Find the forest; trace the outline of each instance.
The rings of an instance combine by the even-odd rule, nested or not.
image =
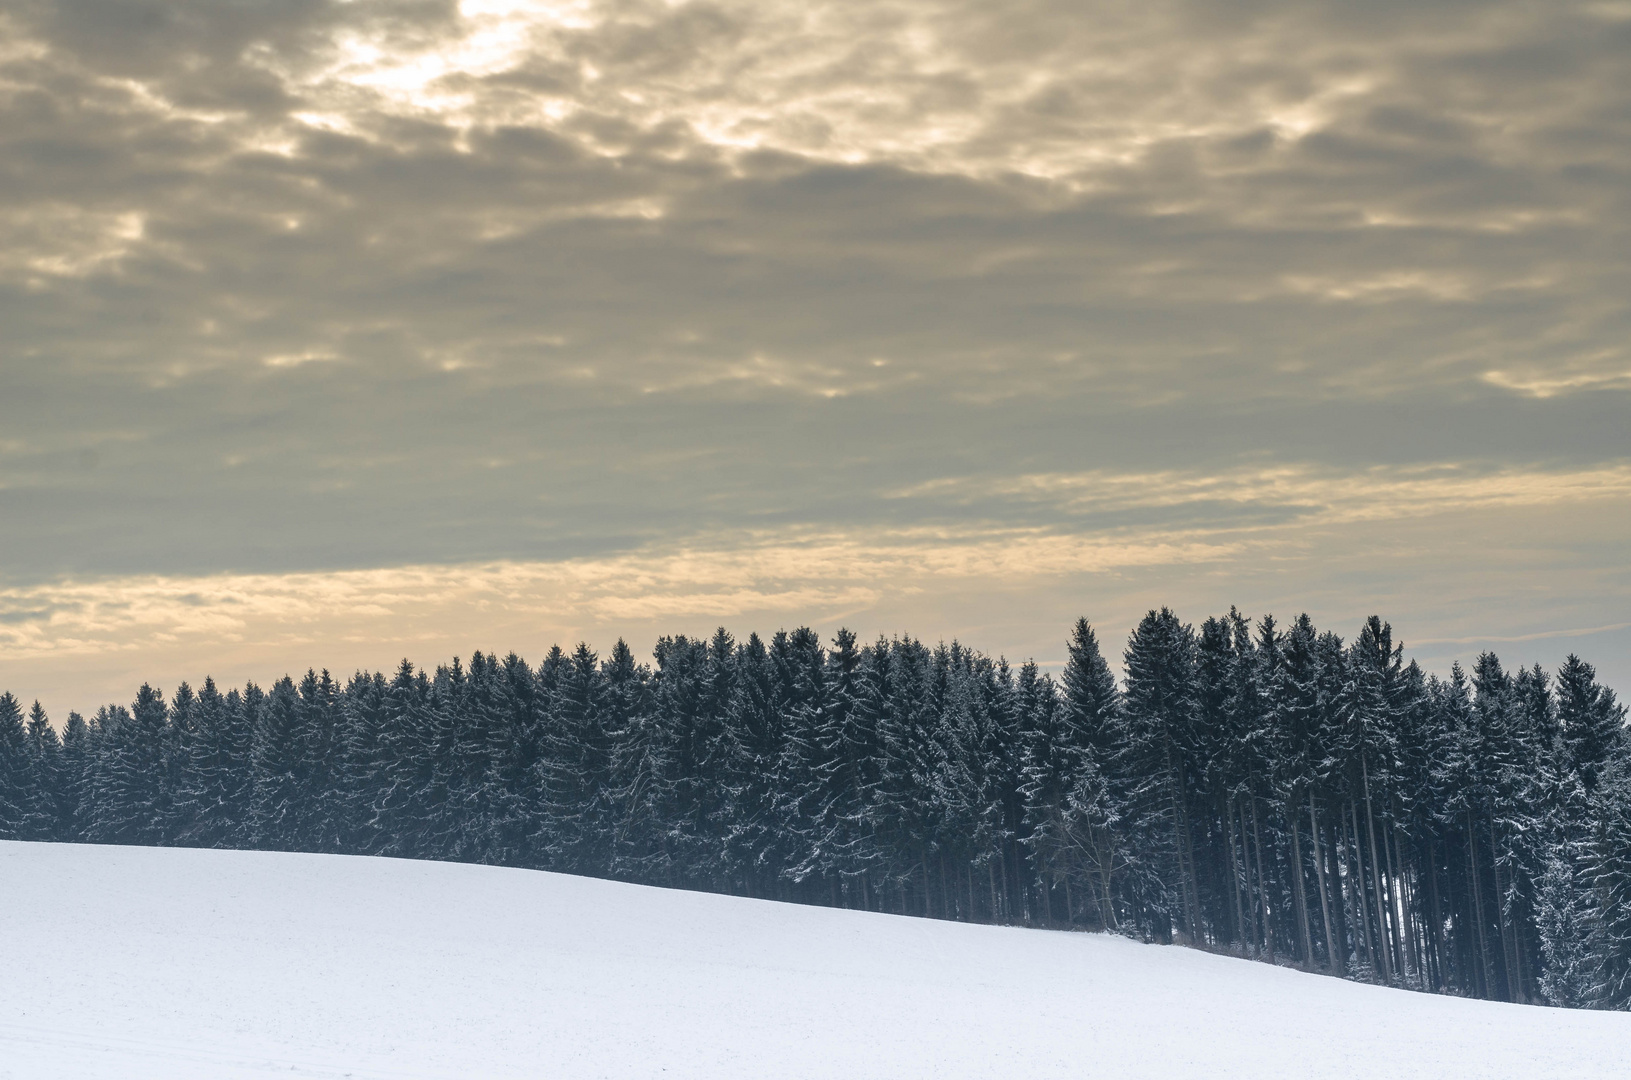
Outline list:
[[[0,694],[0,838],[326,852],[480,862],[931,918],[1108,931],[1428,992],[1578,1007],[1631,1008],[1631,749],[1624,705],[1573,655],[1552,675],[1537,666],[1508,672],[1492,652],[1442,678],[1406,661],[1389,625],[1372,616],[1349,642],[1301,617],[1285,625],[1232,611],[1193,627],[1165,609],[1149,612],[1128,637],[1119,685],[1087,620],[1076,622],[1059,676],[965,648],[900,637],[863,644],[847,629],[826,643],[808,627],[761,636],[662,637],[645,664],[620,640],[603,659],[586,645],[552,649],[535,668],[514,654],[333,678],[327,670],[223,692],[212,679],[165,694],[145,684],[132,702],[53,724],[43,709]]]

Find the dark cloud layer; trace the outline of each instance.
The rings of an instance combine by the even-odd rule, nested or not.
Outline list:
[[[0,580],[21,589],[72,576],[320,571],[426,563],[587,558],[766,531],[1033,528],[1066,536],[1239,529],[1314,520],[1346,496],[1203,494],[1166,505],[1083,507],[1080,482],[1003,491],[1033,476],[1227,476],[1279,468],[1368,488],[1384,509],[1407,473],[1448,466],[1518,488],[1624,469],[1631,369],[1631,7],[1616,3],[586,4],[13,1],[0,14]],[[1608,573],[1623,563],[1624,521],[1591,502],[1556,510],[1586,561]],[[1593,617],[1562,592],[1530,595],[1519,621]],[[1302,568],[1310,591],[1341,588]]]

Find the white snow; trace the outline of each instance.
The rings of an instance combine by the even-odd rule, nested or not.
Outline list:
[[[1371,987],[1182,949],[1146,946],[1107,936],[964,925],[663,890],[521,870],[337,856],[0,843],[0,1077],[21,1079],[214,1080],[276,1076],[485,1080],[518,1077],[872,1078],[1227,1077],[1551,1078],[1631,1076],[1631,1017],[1460,1000]]]

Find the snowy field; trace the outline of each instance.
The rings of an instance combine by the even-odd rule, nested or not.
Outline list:
[[[693,1077],[697,1078],[1228,1077],[1524,1078],[1631,1076],[1631,1014],[1584,1013],[1441,998],[1365,986],[1180,949],[1145,946],[1106,936],[972,926],[743,900],[508,869],[335,856],[0,843],[0,1077],[21,1079],[226,1080],[243,1077],[459,1078]]]

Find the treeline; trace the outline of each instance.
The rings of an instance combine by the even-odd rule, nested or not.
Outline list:
[[[1442,680],[1404,661],[1387,625],[1372,617],[1350,644],[1301,617],[1285,627],[1231,613],[1194,629],[1163,608],[1132,631],[1119,687],[1086,620],[1077,622],[1060,679],[962,648],[897,638],[864,646],[842,629],[828,648],[809,628],[759,639],[663,637],[647,666],[621,640],[604,660],[589,649],[553,650],[535,670],[514,654],[335,680],[326,672],[223,692],[211,680],[164,695],[144,685],[133,704],[68,717],[60,736],[37,703],[26,717],[11,694],[0,696],[0,836],[109,843],[239,847],[468,860],[937,918],[1087,927],[1206,947],[1393,985],[1506,1000],[1618,1008],[1631,1005],[1631,753],[1623,708],[1572,655],[1553,679],[1538,667],[1507,673],[1493,653]]]

